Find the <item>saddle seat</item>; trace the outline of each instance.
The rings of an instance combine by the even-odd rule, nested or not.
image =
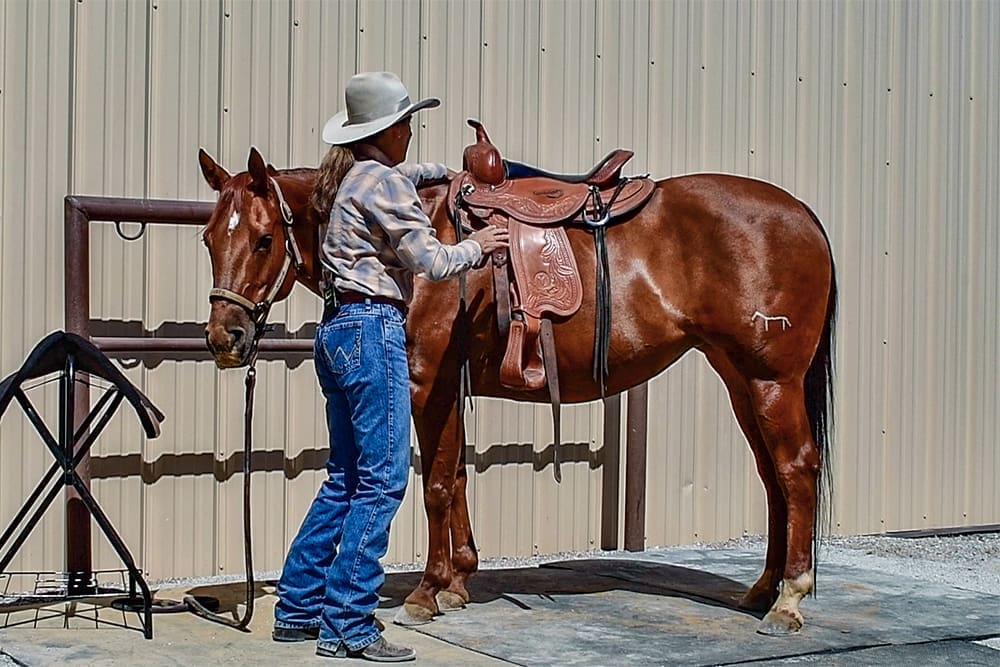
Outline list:
[[[456,223],[475,229],[487,223],[509,228],[510,238],[509,251],[493,253],[494,284],[500,333],[509,337],[506,352],[501,365],[500,381],[514,389],[537,390],[549,385],[550,394],[558,392],[555,375],[554,343],[551,331],[551,317],[571,317],[582,304],[582,281],[565,228],[572,227],[595,229],[642,206],[651,196],[655,184],[648,177],[622,178],[621,169],[634,153],[623,149],[612,151],[589,172],[578,175],[557,174],[503,159],[480,122],[469,119],[468,124],[476,130],[477,142],[464,149],[463,170],[451,182],[448,201],[449,211]],[[513,268],[513,280],[507,265]]]
[[[515,161],[503,159],[507,179],[517,179],[529,177],[542,177],[566,183],[585,183],[605,187],[620,180],[622,167],[633,157],[634,153],[629,150],[619,148],[609,153],[589,171],[581,174],[567,174],[547,171],[538,167]]]

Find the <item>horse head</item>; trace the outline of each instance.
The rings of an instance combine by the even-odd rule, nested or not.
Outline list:
[[[282,174],[266,163],[256,148],[251,148],[246,172],[232,175],[222,167],[203,149],[199,151],[199,162],[206,181],[219,195],[216,206],[202,235],[211,258],[214,285],[210,293],[211,311],[205,333],[208,346],[219,368],[237,367],[250,362],[265,323],[271,304],[287,297],[303,270],[303,258],[291,228],[295,212],[287,203],[278,180]],[[300,210],[308,200],[309,188],[297,188],[295,202]]]

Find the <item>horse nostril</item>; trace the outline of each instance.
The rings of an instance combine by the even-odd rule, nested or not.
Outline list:
[[[231,353],[239,349],[247,334],[245,330],[237,325],[228,327],[218,326],[211,326],[207,327],[205,332],[206,340],[209,350],[216,354],[226,354]]]

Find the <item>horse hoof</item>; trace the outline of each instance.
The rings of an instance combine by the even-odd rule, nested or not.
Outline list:
[[[427,624],[433,620],[434,612],[424,607],[409,603],[404,603],[397,613],[393,622],[398,625],[407,626],[413,626]]]
[[[439,609],[443,612],[460,610],[465,608],[466,604],[466,600],[460,595],[451,591],[443,590],[437,593],[436,599]]]
[[[757,633],[773,636],[785,636],[797,633],[802,628],[802,621],[786,613],[772,610],[767,613],[757,629]]]

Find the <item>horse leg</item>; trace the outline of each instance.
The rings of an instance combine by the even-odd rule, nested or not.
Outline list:
[[[757,470],[765,489],[768,521],[768,540],[764,571],[756,582],[739,601],[740,608],[756,611],[767,611],[779,597],[779,587],[785,566],[787,543],[786,537],[787,509],[784,495],[778,481],[773,461],[756,418],[746,379],[734,366],[725,352],[719,349],[703,350],[710,364],[720,376],[727,388],[737,421],[747,440],[755,459]]]
[[[465,465],[464,442],[456,473],[455,493],[452,500],[450,522],[452,553],[452,571],[451,582],[446,590],[440,591],[437,595],[438,606],[442,612],[464,608],[471,598],[466,586],[468,578],[478,570],[478,554],[473,537],[466,495],[468,476]]]
[[[755,380],[751,382],[750,390],[759,426],[774,464],[777,480],[784,496],[787,509],[787,549],[780,593],[757,630],[763,634],[782,635],[798,632],[804,620],[798,606],[802,598],[812,590],[814,580],[812,556],[812,544],[816,528],[817,481],[821,463],[819,450],[813,439],[807,415],[802,380],[798,377],[795,381]]]
[[[417,587],[408,595],[394,622],[403,625],[416,625],[428,622],[440,611],[436,599],[439,592],[448,588],[452,582],[451,540],[450,531],[452,507],[456,488],[456,470],[464,444],[464,431],[457,415],[457,402],[452,402],[436,410],[429,405],[418,415],[413,415],[421,452],[424,487],[423,497],[428,524],[428,543],[427,558],[423,575]]]

